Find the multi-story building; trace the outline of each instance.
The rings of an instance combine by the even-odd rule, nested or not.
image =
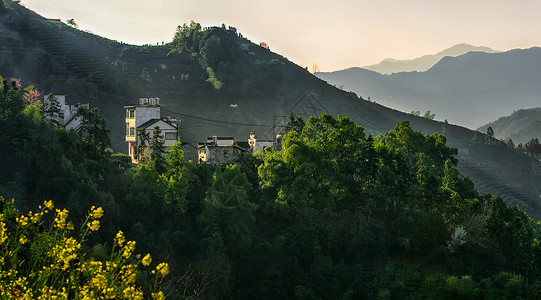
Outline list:
[[[141,136],[146,135],[152,138],[155,127],[159,127],[164,142],[164,146],[169,146],[180,140],[179,127],[180,120],[176,119],[161,118],[160,111],[159,98],[139,98],[139,105],[128,106],[124,106],[126,113],[126,134],[125,141],[128,142],[128,155],[132,158],[132,162],[137,163],[145,153],[138,153],[140,149],[144,149],[148,152],[148,145],[141,145],[144,141]]]

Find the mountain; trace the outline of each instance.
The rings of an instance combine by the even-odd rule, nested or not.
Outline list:
[[[518,49],[500,53],[488,53],[472,52],[456,57],[445,57],[434,66],[425,72],[407,72],[385,75],[359,68],[354,68],[328,73],[317,73],[318,77],[345,90],[352,91],[379,103],[405,112],[418,111],[422,113],[428,110],[436,114],[436,119],[442,120],[446,119],[451,123],[459,124],[472,128],[477,128],[503,115],[507,115],[512,111],[539,106],[539,97],[541,93],[541,86],[538,84],[541,78],[541,48],[535,47],[528,49]]]
[[[487,47],[480,47],[462,43],[451,47],[435,54],[424,55],[424,56],[413,59],[405,60],[399,60],[391,58],[387,58],[377,64],[365,66],[362,68],[384,74],[389,74],[401,72],[408,72],[417,71],[421,72],[427,70],[433,66],[445,56],[454,57],[459,56],[472,51],[488,53],[496,53],[499,52]]]
[[[520,143],[525,144],[533,138],[541,139],[541,107],[529,109],[521,109],[514,112],[511,115],[499,118],[495,121],[491,122],[480,127],[476,130],[483,132],[486,132],[487,128],[491,126],[494,131],[494,136],[499,139],[512,139],[515,144],[519,144]]]
[[[196,23],[183,25],[171,43],[157,46],[140,46],[128,45],[78,30],[56,20],[48,20],[8,0],[9,8],[0,17],[0,75],[7,77],[20,77],[25,84],[32,84],[42,93],[67,94],[67,101],[86,103],[101,108],[107,123],[115,150],[126,152],[124,106],[136,104],[140,97],[159,97],[163,116],[179,116],[182,120],[180,127],[183,142],[192,144],[203,140],[208,136],[232,136],[241,141],[247,139],[250,131],[255,130],[258,138],[272,138],[273,129],[280,129],[286,116],[291,112],[303,117],[325,113],[348,116],[374,136],[392,129],[400,121],[409,120],[413,128],[431,134],[436,132],[445,133],[449,145],[459,149],[459,170],[472,179],[479,191],[500,196],[509,204],[518,204],[534,218],[541,218],[539,203],[541,172],[541,163],[502,145],[472,143],[476,133],[463,127],[411,115],[368,101],[352,92],[346,92],[330,85],[283,57],[247,40],[234,30],[221,27],[200,28]],[[367,76],[386,76],[365,70]],[[395,99],[406,98],[406,94],[396,94]],[[372,95],[363,90],[361,95]]]

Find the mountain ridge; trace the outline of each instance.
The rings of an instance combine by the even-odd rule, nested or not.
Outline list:
[[[329,83],[371,98],[381,104],[407,112],[432,110],[438,119],[447,119],[450,123],[461,124],[470,128],[477,128],[501,116],[516,110],[539,106],[538,101],[541,90],[537,82],[541,76],[541,48],[534,47],[527,49],[517,49],[494,54],[476,52],[472,52],[456,57],[445,57],[426,72],[405,72],[386,75],[355,69],[318,74],[316,75]],[[467,111],[461,108],[468,106]]]
[[[429,54],[419,57],[411,59],[401,59],[387,58],[376,64],[364,66],[362,68],[384,74],[390,74],[402,72],[414,72],[412,71],[422,72],[428,70],[436,64],[442,59],[447,56],[454,57],[462,55],[471,52],[497,53],[501,51],[494,50],[488,47],[480,46],[475,46],[464,43],[461,43],[441,51],[435,54]]]

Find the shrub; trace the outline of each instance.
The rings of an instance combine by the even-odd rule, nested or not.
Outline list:
[[[143,257],[133,255],[135,245],[135,241],[127,241],[120,230],[114,240],[109,260],[103,261],[87,259],[82,249],[82,245],[89,234],[99,229],[103,211],[101,207],[92,207],[76,235],[73,223],[67,220],[68,213],[66,209],[54,209],[53,201],[46,201],[39,207],[37,212],[22,214],[14,207],[13,200],[9,203],[0,196],[0,206],[2,210],[0,217],[0,298],[5,299],[9,298],[34,299],[143,299],[143,290],[135,284],[139,266],[148,267],[151,262],[150,253]],[[170,272],[167,263],[161,263],[151,272],[154,276],[154,291],[151,295],[153,299],[164,299],[163,291],[156,291],[158,281]],[[43,221],[52,218],[52,222]]]

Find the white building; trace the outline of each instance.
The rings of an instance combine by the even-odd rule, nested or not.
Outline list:
[[[274,141],[272,140],[258,140],[255,134],[253,131],[249,133],[248,144],[249,144],[251,153],[258,151],[262,151],[267,147],[274,147]]]
[[[180,121],[176,119],[163,119],[160,115],[160,111],[159,98],[139,98],[139,105],[129,106],[124,106],[126,113],[126,132],[125,141],[128,142],[128,155],[132,158],[132,162],[137,163],[143,154],[144,153],[137,153],[137,150],[141,143],[141,135],[144,133],[151,137],[156,126],[160,129],[165,142],[163,146],[169,146],[180,140],[179,127],[178,125]],[[148,148],[147,144],[144,148]]]
[[[44,98],[44,116],[46,119],[55,121],[58,125],[63,127],[67,130],[73,130],[78,131],[82,127],[83,123],[83,118],[78,112],[80,108],[89,110],[89,103],[83,104],[68,105],[66,102],[66,95],[45,95]]]

